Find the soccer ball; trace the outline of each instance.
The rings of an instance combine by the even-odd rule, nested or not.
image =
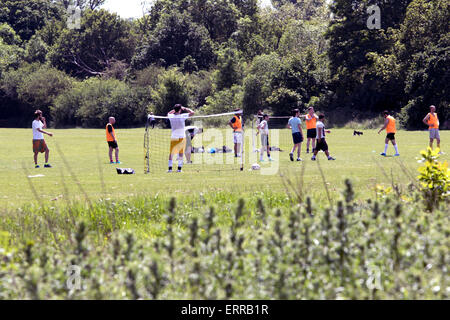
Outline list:
[[[259,164],[257,163],[256,163],[252,165],[252,170],[254,171],[262,169],[261,168]]]

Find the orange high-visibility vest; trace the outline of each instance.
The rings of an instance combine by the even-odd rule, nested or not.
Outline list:
[[[395,126],[396,121],[392,116],[388,116],[387,118],[389,122],[388,123],[386,129],[387,133],[396,133],[396,124]]]
[[[428,118],[429,129],[439,129],[438,120],[437,114],[432,115],[434,114],[429,113],[429,120]]]
[[[234,118],[237,120],[233,123],[232,124],[233,128],[235,132],[242,132],[242,123],[241,119],[237,116],[235,114]]]
[[[311,129],[316,129],[316,124],[317,120],[315,116],[313,116],[315,115],[311,116],[311,119],[305,118],[306,126],[306,127],[308,130]],[[305,115],[308,117],[309,115],[310,114]]]
[[[117,141],[115,133],[115,130],[113,126],[111,125],[113,124],[108,123],[106,126],[106,138],[108,142],[110,142]],[[108,130],[108,126],[111,126],[112,130],[111,134]]]

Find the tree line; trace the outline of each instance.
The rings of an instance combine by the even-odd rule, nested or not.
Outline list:
[[[148,111],[163,114],[177,102],[196,109],[201,113],[218,113],[243,108],[247,117],[262,108],[275,115],[288,115],[293,107],[304,108],[311,105],[327,113],[334,124],[373,118],[386,108],[397,114],[402,125],[409,130],[423,128],[421,120],[431,104],[437,105],[442,126],[448,126],[449,112],[450,4],[445,0],[334,0],[329,3],[325,0],[272,0],[272,8],[261,8],[256,0],[156,0],[143,18],[126,20],[103,9],[104,0],[1,0],[0,8],[0,127],[28,126],[34,110],[38,108],[47,113],[54,127],[99,127],[109,115],[114,115],[122,126],[142,126]],[[371,14],[368,8],[374,4],[380,8],[381,29],[370,29],[367,24]],[[73,28],[66,22],[72,19],[69,4],[81,11],[79,28]]]

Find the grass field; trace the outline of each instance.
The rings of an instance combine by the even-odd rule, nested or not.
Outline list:
[[[196,196],[210,192],[230,192],[249,197],[256,192],[285,193],[285,179],[281,175],[289,178],[294,184],[298,183],[304,167],[303,191],[316,198],[327,199],[318,164],[310,160],[310,155],[305,154],[306,144],[303,144],[302,157],[304,161],[300,163],[289,161],[288,150],[291,146],[289,130],[272,131],[271,144],[280,147],[284,152],[272,152],[276,162],[262,165],[263,169],[271,166],[273,174],[264,175],[257,171],[251,171],[250,166],[260,157],[255,153],[246,153],[245,171],[229,170],[229,164],[224,171],[211,171],[221,166],[207,165],[195,166],[195,170],[186,166],[183,174],[174,173],[170,175],[166,173],[168,146],[164,141],[152,145],[151,160],[158,159],[157,163],[152,162],[152,174],[144,174],[144,129],[122,130],[118,128],[117,132],[119,140],[121,167],[136,169],[136,175],[116,175],[116,165],[110,165],[107,154],[107,147],[103,130],[72,129],[68,130],[51,130],[54,134],[53,138],[45,137],[51,151],[50,156],[51,169],[43,169],[44,156],[39,154],[40,169],[34,169],[31,146],[31,130],[19,129],[0,129],[0,136],[3,146],[0,168],[2,187],[0,191],[0,207],[15,208],[27,203],[36,201],[36,197],[31,190],[30,181],[34,187],[41,202],[62,201],[64,197],[74,200],[88,198],[97,199],[102,197],[120,199],[137,195],[175,195],[182,198]],[[332,130],[327,139],[331,154],[338,159],[331,163],[321,152],[318,157],[331,197],[336,196],[343,187],[345,178],[349,178],[353,181],[358,198],[363,199],[374,194],[375,184],[390,184],[392,180],[405,186],[411,180],[401,169],[400,163],[416,176],[417,163],[419,152],[427,147],[428,139],[428,132],[413,132],[399,131],[397,137],[401,158],[382,158],[379,154],[384,148],[384,134],[377,135],[375,130],[365,131],[364,136],[354,137],[351,130]],[[443,151],[450,138],[450,133],[443,131],[441,134]],[[251,139],[247,138],[247,150],[252,150]],[[165,130],[157,130],[158,135],[169,135]],[[229,130],[222,130],[224,137],[231,136]],[[203,154],[204,159],[218,155]],[[45,175],[43,177],[27,178],[27,176]],[[448,160],[450,156],[444,155],[441,160]],[[393,154],[393,149],[391,145],[388,153]],[[208,145],[208,141],[204,141],[203,145]],[[237,169],[238,165],[232,166]]]
[[[247,153],[245,170],[240,172],[238,162],[224,166],[202,164],[188,165],[183,173],[165,174],[169,131],[152,131],[151,174],[144,174],[143,129],[118,130],[122,167],[135,168],[137,175],[116,175],[115,166],[109,164],[103,130],[54,130],[55,136],[47,139],[51,152],[51,169],[33,169],[30,130],[0,129],[0,135],[5,145],[0,164],[1,186],[0,195],[0,299],[401,299],[448,299],[450,291],[448,268],[450,262],[449,247],[448,198],[436,203],[432,213],[425,207],[430,195],[417,185],[419,152],[427,147],[427,132],[398,132],[401,158],[379,156],[385,137],[369,130],[361,137],[353,137],[351,130],[334,130],[327,138],[331,153],[337,160],[328,162],[322,153],[315,163],[304,153],[302,163],[289,161],[290,134],[288,130],[272,131],[271,144],[284,151],[272,153],[276,162],[262,164],[263,170],[270,166],[274,171],[251,171],[250,166],[259,157],[255,152]],[[196,138],[195,145],[220,147],[206,132],[203,142]],[[224,155],[200,154],[204,161],[220,160]],[[299,185],[303,188],[301,200],[295,197]],[[444,143],[450,138],[449,132],[441,132]],[[215,131],[215,135],[226,136],[230,131]],[[390,192],[374,188],[394,186]],[[73,289],[74,279],[80,280],[80,287]],[[77,268],[79,275],[73,274],[68,266]],[[414,179],[415,187],[405,188]],[[445,154],[439,161],[449,160]]]

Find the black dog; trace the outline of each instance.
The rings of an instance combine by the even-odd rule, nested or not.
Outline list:
[[[355,130],[353,134],[354,136],[358,135],[359,136],[363,135],[363,132],[360,132]]]

